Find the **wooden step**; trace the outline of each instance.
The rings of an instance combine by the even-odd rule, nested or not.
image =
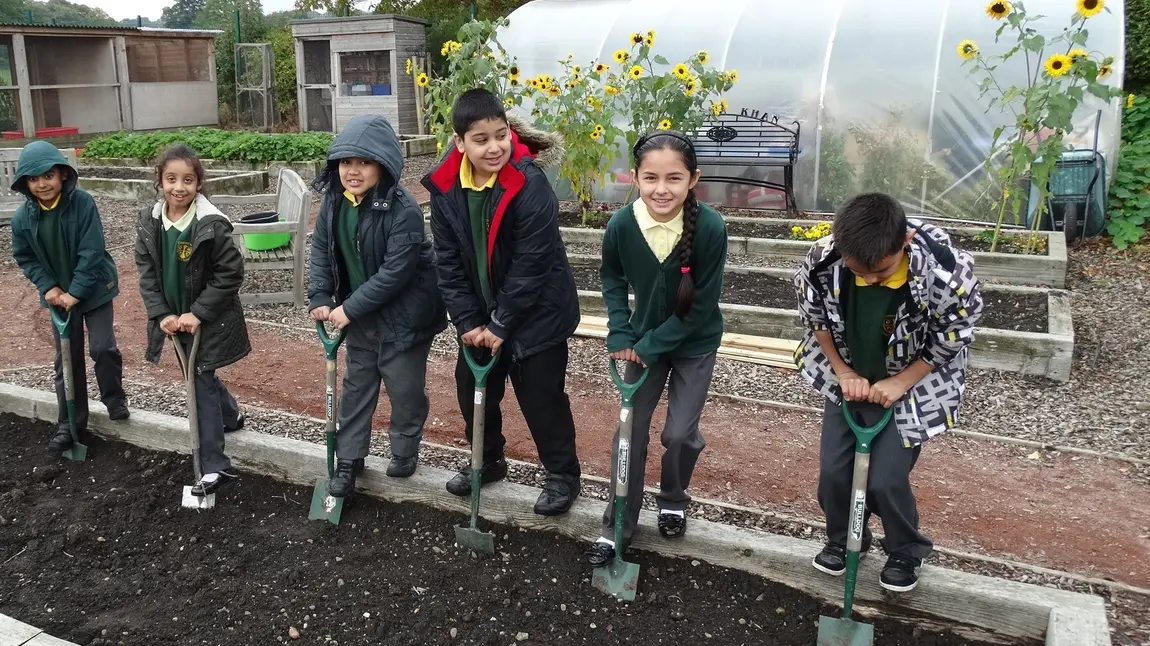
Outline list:
[[[725,333],[721,343],[717,356],[731,360],[786,369],[797,369],[792,355],[799,342],[791,340],[730,333]],[[583,315],[575,333],[579,336],[589,338],[605,339],[608,331],[606,318]]]

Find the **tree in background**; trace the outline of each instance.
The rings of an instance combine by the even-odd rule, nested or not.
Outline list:
[[[176,29],[189,29],[193,27],[198,16],[204,9],[206,0],[177,0],[172,4],[164,8],[162,14],[161,21],[164,27]]]
[[[1129,92],[1145,95],[1150,89],[1150,0],[1125,0],[1126,57],[1125,64],[1124,88]]]
[[[216,54],[216,74],[221,110],[221,121],[225,123],[233,120],[235,116],[236,101],[235,48],[237,37],[235,28],[234,11],[240,10],[240,42],[265,42],[266,30],[260,0],[205,0],[203,8],[199,11],[193,25],[198,28],[217,29],[223,32],[217,36],[215,44]]]
[[[43,2],[32,0],[0,0],[0,21],[22,23],[27,20],[27,13],[31,11],[33,23],[44,24],[111,26],[115,26],[119,24],[101,9],[73,3],[66,0],[50,0]]]

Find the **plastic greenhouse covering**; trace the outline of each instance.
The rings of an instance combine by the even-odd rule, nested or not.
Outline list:
[[[534,0],[510,14],[510,25],[499,33],[500,42],[528,76],[561,71],[559,60],[573,54],[576,62],[610,61],[614,50],[627,47],[630,32],[652,29],[658,34],[653,50],[674,64],[705,48],[718,69],[739,70],[739,83],[725,95],[732,111],[756,110],[801,123],[800,151],[794,179],[800,210],[831,210],[857,190],[881,189],[895,194],[915,213],[983,220],[990,219],[990,178],[986,163],[996,126],[1012,123],[1012,115],[987,106],[978,96],[978,75],[970,76],[955,48],[961,41],[972,38],[986,55],[1003,54],[1015,41],[1008,32],[996,46],[993,33],[1002,23],[986,17],[984,0],[804,0],[797,2],[773,0]],[[1122,100],[1109,105],[1091,97],[1077,111],[1068,143],[1075,148],[1093,149],[1096,139],[1111,176],[1120,142]],[[1088,20],[1088,50],[1116,58],[1108,83],[1120,88],[1124,69],[1123,3],[1109,0],[1106,11]],[[1049,38],[1070,25],[1075,0],[1025,0],[1028,15],[1045,14],[1037,29]],[[619,201],[626,192],[626,158],[612,160],[613,179],[600,189],[600,199]],[[783,203],[776,192],[731,205],[724,191],[708,191],[707,201],[726,205],[775,208]],[[1019,55],[995,71],[1002,85],[1026,84],[1025,62]],[[854,169],[853,180],[841,170],[847,165]]]

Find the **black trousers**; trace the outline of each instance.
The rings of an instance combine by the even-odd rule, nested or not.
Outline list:
[[[915,497],[908,478],[921,452],[921,446],[905,447],[893,418],[873,441],[868,476],[864,525],[864,543],[870,539],[869,516],[872,512],[881,518],[885,535],[884,546],[886,552],[921,559],[928,557],[933,548],[932,542],[919,531],[919,518]],[[824,409],[820,450],[820,468],[818,490],[818,501],[825,514],[829,541],[845,546],[848,532],[855,448],[855,438],[846,421],[841,407],[828,399]],[[883,407],[868,403],[851,404],[851,412],[861,416],[866,425],[874,424],[881,418]]]
[[[94,363],[94,371],[100,393],[101,400],[107,407],[125,403],[125,394],[122,384],[122,356],[117,346],[113,326],[113,303],[110,301],[83,314],[74,309],[68,330],[70,342],[77,430],[86,430],[88,419],[88,394],[84,331],[86,327],[88,335],[88,352]],[[68,419],[59,333],[53,325],[52,331],[56,347],[56,354],[54,362],[56,391],[58,402],[58,423],[61,428],[68,428]]]
[[[568,346],[566,342],[515,362],[511,361],[510,348],[505,350],[487,377],[487,393],[485,413],[484,459],[487,463],[504,457],[505,439],[502,432],[502,417],[500,405],[505,393],[506,382],[509,376],[522,412],[537,448],[540,460],[550,474],[580,477],[580,470],[575,441],[575,428],[569,400],[565,390],[565,379],[568,361]],[[466,436],[471,442],[473,429],[475,379],[460,348],[455,372],[459,405],[466,424]],[[482,348],[467,348],[480,365],[490,360],[490,352]]]

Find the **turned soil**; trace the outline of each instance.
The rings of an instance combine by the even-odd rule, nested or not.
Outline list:
[[[811,644],[818,615],[835,611],[799,592],[740,572],[642,553],[634,554],[643,572],[637,602],[621,605],[591,588],[578,543],[553,535],[496,527],[497,558],[482,559],[454,547],[452,527],[463,518],[416,505],[395,505],[361,497],[349,502],[339,528],[306,520],[310,491],[249,474],[217,496],[217,509],[201,513],[179,508],[180,485],[187,483],[191,468],[186,457],[145,451],[126,444],[90,439],[87,463],[67,463],[41,449],[51,426],[4,414],[0,418],[0,566],[0,611],[56,636],[88,646],[186,644],[265,644],[288,640],[293,627],[304,644],[510,644],[642,643]],[[890,621],[875,621],[878,644],[952,645],[979,643]]]
[[[1048,300],[1044,293],[1017,294],[983,289],[981,293],[984,301],[984,313],[977,326],[983,328],[1044,333],[1048,331]],[[794,310],[797,306],[795,289],[789,278],[783,278],[764,273],[738,273],[728,272],[724,279],[722,302],[727,303]],[[589,263],[572,261],[577,287],[582,290],[600,291],[601,285],[597,261]]]

